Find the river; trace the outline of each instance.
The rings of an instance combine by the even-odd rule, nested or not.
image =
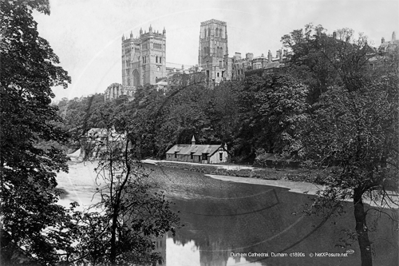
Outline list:
[[[174,204],[173,209],[180,212],[181,222],[184,226],[178,230],[175,237],[168,236],[159,241],[156,246],[163,256],[165,266],[181,266],[258,265],[329,265],[360,265],[360,255],[357,242],[348,242],[348,232],[353,231],[355,227],[351,202],[345,203],[344,213],[326,211],[317,215],[306,215],[303,211],[311,201],[312,195],[292,192],[287,188],[254,184],[240,183],[217,179],[198,173],[150,165],[146,165],[152,179],[156,181]],[[65,204],[71,201],[77,201],[85,208],[99,199],[93,196],[98,186],[94,171],[95,163],[70,162],[70,173],[60,173],[58,177],[59,187],[64,188],[69,193],[61,202]],[[398,265],[398,235],[397,226],[379,212],[369,212],[370,237],[374,246],[374,264],[383,266]],[[347,245],[342,247],[345,241]]]

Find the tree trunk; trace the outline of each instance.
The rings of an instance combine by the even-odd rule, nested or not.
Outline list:
[[[363,193],[361,188],[355,188],[354,191],[354,212],[356,224],[356,229],[361,255],[361,266],[372,266],[372,256],[371,245],[368,234],[368,228],[366,222],[366,214],[362,200],[362,195]]]
[[[117,225],[118,209],[117,211],[118,206],[114,206],[113,214],[112,218],[111,233],[111,242],[110,259],[111,265],[116,265],[116,252],[117,254],[116,245],[116,231]]]

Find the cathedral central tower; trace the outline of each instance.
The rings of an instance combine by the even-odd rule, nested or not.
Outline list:
[[[200,29],[199,46],[199,51],[198,62],[200,67],[204,69],[208,80],[212,82],[217,84],[223,80],[227,77],[227,68],[228,46],[227,29],[226,22],[221,21],[213,19],[206,21],[201,23]]]

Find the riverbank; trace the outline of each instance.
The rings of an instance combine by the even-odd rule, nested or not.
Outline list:
[[[277,187],[288,188],[290,192],[305,194],[316,195],[317,191],[323,189],[323,186],[311,183],[306,182],[302,182],[282,180],[276,180],[258,179],[241,177],[233,176],[211,175],[206,176],[223,181],[241,183],[261,185]]]
[[[216,164],[204,164],[185,162],[158,160],[147,159],[142,161],[143,163],[156,164],[160,166],[197,172],[210,175],[219,175],[250,178],[269,180],[275,180],[298,181],[313,183],[317,183],[318,180],[315,180],[315,175],[311,173],[311,171],[304,169],[286,169],[264,168],[240,165]]]
[[[142,161],[144,163],[153,164],[161,167],[177,169],[200,173],[206,176],[223,181],[241,183],[261,185],[285,188],[294,193],[299,193],[303,194],[316,195],[318,191],[323,190],[324,186],[316,173],[305,169],[284,169],[262,168],[249,166],[233,165],[209,164],[200,164],[196,163],[146,159]],[[388,192],[389,199],[385,202],[377,192],[370,197],[364,194],[364,202],[374,207],[385,208],[392,208],[396,209],[399,205],[399,196],[394,192]],[[348,198],[343,201],[352,201]]]
[[[197,172],[218,180],[231,182],[251,184],[262,185],[285,188],[289,189],[290,192],[306,194],[316,195],[317,191],[321,190],[324,186],[314,183],[314,176],[309,171],[302,169],[284,169],[262,168],[249,166],[235,165],[206,164],[202,164],[186,162],[181,162],[161,160],[154,160],[148,159],[142,161],[143,163],[154,164],[162,167]]]

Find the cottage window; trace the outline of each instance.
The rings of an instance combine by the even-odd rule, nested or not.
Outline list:
[[[224,160],[223,159],[223,153],[221,152],[220,151],[219,156],[220,161]]]
[[[205,162],[208,158],[207,159],[208,155],[207,153],[202,153],[202,160],[205,160]]]
[[[190,155],[190,159],[193,159],[194,157],[193,158],[194,152],[191,152]]]
[[[174,153],[174,158],[177,158],[177,152]]]

